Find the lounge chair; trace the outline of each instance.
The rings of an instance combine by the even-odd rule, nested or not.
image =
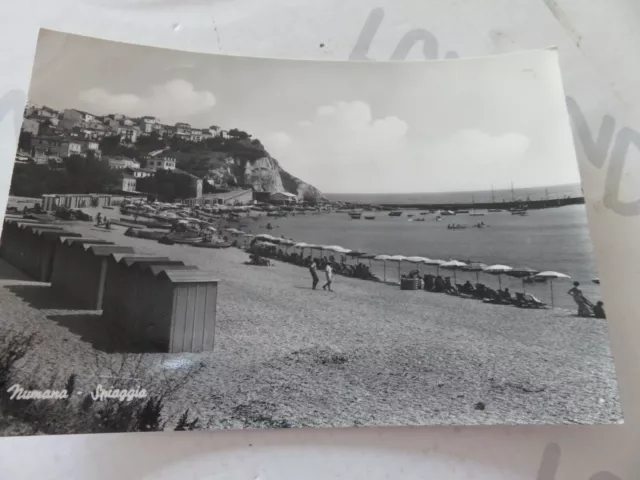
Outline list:
[[[547,308],[547,305],[543,302],[538,299],[534,296],[532,294],[526,293],[525,295],[524,293],[524,298],[535,308]]]

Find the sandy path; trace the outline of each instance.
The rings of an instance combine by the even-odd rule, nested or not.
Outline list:
[[[190,405],[212,427],[241,427],[248,417],[253,426],[280,425],[315,426],[531,423],[611,423],[621,418],[616,382],[605,320],[578,319],[563,311],[533,311],[493,305],[426,292],[402,291],[390,286],[335,276],[334,293],[311,290],[307,270],[280,262],[270,268],[244,266],[247,255],[237,249],[213,250],[182,246],[166,246],[151,241],[123,237],[121,228],[107,233],[85,225],[74,225],[77,231],[134,246],[141,252],[162,254],[216,272],[220,280],[215,352],[199,355],[147,355],[157,365],[168,358],[205,361],[207,367],[169,406],[171,413]],[[90,372],[88,357],[113,355],[97,352],[77,332],[77,327],[51,320],[52,310],[35,309],[10,290],[15,280],[0,280],[1,317],[4,323],[28,322],[47,334],[36,358],[63,371]],[[486,409],[475,409],[476,402],[484,402]]]

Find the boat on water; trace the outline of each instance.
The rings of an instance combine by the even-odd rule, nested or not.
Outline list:
[[[351,219],[361,219],[362,217],[362,213],[360,212],[349,212],[349,214],[348,214]]]
[[[468,214],[470,211],[467,209],[460,209],[462,210],[458,210],[454,213],[459,214]]]
[[[442,216],[451,216],[456,215],[456,212],[447,210],[444,210],[440,212],[441,217]]]
[[[461,229],[465,229],[468,227],[465,225],[459,225],[453,224],[455,225],[447,225],[447,229],[454,230]]]
[[[495,213],[499,212],[503,212],[503,210],[501,209],[489,209],[488,212]]]
[[[420,215],[425,216],[423,215],[427,215],[431,212],[420,212]]]
[[[407,217],[412,217],[415,215],[413,214],[408,214]]]
[[[369,220],[375,220],[375,216],[365,216],[364,219]]]
[[[411,221],[416,222],[423,222],[426,220],[423,218],[414,218],[416,219],[412,219]]]
[[[389,211],[389,216],[400,216],[402,215],[402,211],[391,211],[390,213]]]
[[[512,209],[511,212],[512,215],[527,216],[528,216],[528,214],[527,210],[521,209]]]
[[[468,215],[473,216],[483,216],[486,214],[483,212],[472,212]]]

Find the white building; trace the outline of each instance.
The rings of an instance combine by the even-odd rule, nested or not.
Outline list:
[[[108,160],[110,168],[117,170],[122,170],[126,168],[136,169],[140,169],[140,164],[138,161],[126,158],[109,158]]]
[[[159,158],[150,158],[147,162],[147,168],[155,170],[161,169],[168,170],[174,170],[176,167],[176,159],[171,157],[161,157]]]
[[[139,132],[136,128],[128,127],[119,127],[117,131],[118,135],[120,135],[120,143],[135,143],[137,139]]]
[[[271,203],[278,204],[286,204],[297,203],[298,197],[292,193],[286,192],[277,192],[270,195],[270,199]]]
[[[135,192],[136,190],[136,180],[134,177],[124,174],[122,180],[122,190],[126,192]]]

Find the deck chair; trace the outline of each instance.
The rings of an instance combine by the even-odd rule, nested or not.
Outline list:
[[[547,308],[547,305],[543,302],[538,299],[533,295],[529,293],[523,295],[524,299],[530,304],[532,308]]]

